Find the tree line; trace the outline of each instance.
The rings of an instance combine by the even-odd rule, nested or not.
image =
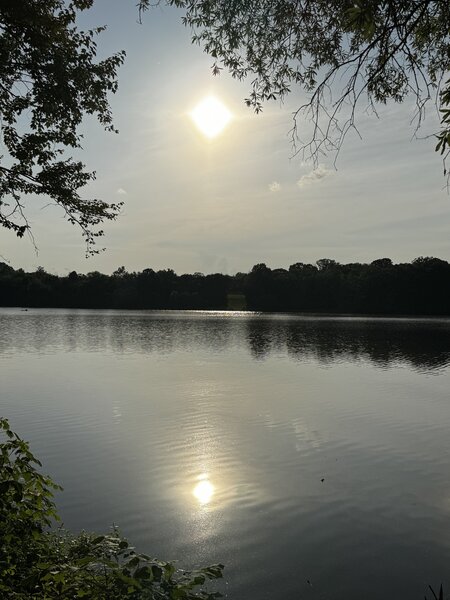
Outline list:
[[[343,264],[331,259],[320,259],[314,264],[298,262],[287,268],[270,268],[263,263],[257,264],[247,273],[238,272],[234,275],[193,273],[177,275],[172,269],[156,270],[147,268],[140,272],[129,272],[122,266],[109,275],[94,271],[83,275],[73,271],[64,276],[50,274],[41,267],[29,273],[0,262],[0,306],[129,309],[199,309],[208,310],[244,309],[261,311],[348,313],[371,314],[450,315],[450,264],[444,260],[431,257],[418,257],[410,263],[395,264],[386,257],[369,263],[353,263]]]

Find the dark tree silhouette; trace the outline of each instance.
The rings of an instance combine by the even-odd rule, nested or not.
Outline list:
[[[270,269],[263,263],[256,264],[249,273],[238,273],[234,276],[219,274],[204,275],[200,273],[178,275],[171,269],[156,271],[148,267],[141,272],[129,272],[121,266],[110,276],[97,272],[79,274],[73,271],[64,277],[48,274],[41,266],[33,273],[16,270],[4,263],[0,263],[0,306],[144,309],[209,309],[214,310],[246,307],[250,310],[262,311],[374,314],[435,315],[450,315],[450,264],[443,260],[430,257],[420,257],[409,263],[394,264],[387,258],[375,260],[371,264],[355,263],[341,264],[331,259],[321,259],[314,265],[296,262],[287,269],[281,268]]]

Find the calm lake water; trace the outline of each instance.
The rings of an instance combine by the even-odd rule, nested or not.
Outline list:
[[[164,559],[177,559],[185,567],[222,561],[226,565],[224,591],[230,599],[378,600],[382,598],[422,599],[429,583],[438,587],[441,581],[450,589],[450,320],[324,318],[246,313],[76,311],[0,309],[0,413],[9,418],[14,429],[31,442],[44,467],[66,490],[56,498],[65,524],[69,528],[101,531],[116,523],[139,549]]]

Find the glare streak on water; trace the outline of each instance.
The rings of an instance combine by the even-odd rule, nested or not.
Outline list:
[[[450,321],[445,319],[382,319],[313,317],[248,313],[72,311],[1,309],[0,318],[1,413],[9,418],[13,427],[30,441],[45,467],[66,490],[56,498],[67,527],[103,530],[116,522],[141,550],[191,566],[220,561],[226,564],[227,591],[230,598],[262,599],[287,598],[336,599],[395,597],[422,598],[428,585],[450,584],[450,498],[449,403]]]

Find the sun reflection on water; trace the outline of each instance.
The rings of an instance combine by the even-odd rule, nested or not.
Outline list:
[[[210,482],[207,475],[202,475],[199,481],[194,488],[192,492],[193,496],[197,499],[200,505],[204,506],[210,503],[213,497],[215,489],[214,485]]]

